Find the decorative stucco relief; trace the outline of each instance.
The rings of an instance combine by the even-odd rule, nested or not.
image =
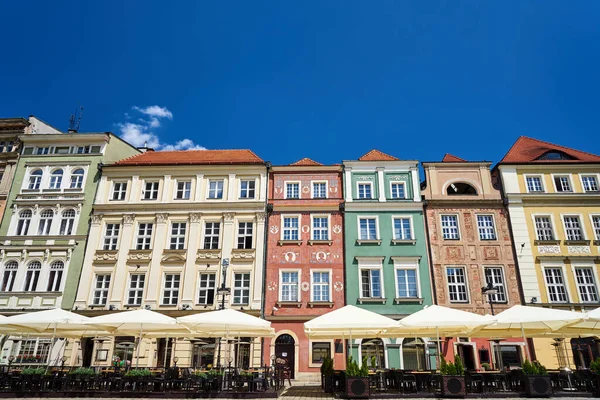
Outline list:
[[[544,246],[537,246],[538,253],[543,254],[560,254],[560,246],[548,245]]]
[[[578,254],[591,254],[591,251],[590,246],[567,246],[567,249],[569,253]]]

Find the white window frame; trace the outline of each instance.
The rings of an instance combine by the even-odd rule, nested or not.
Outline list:
[[[27,263],[25,271],[26,274],[23,281],[23,292],[34,292],[39,291],[41,272],[43,265],[41,261],[37,260],[32,260]],[[31,271],[31,277],[29,282],[27,276]]]
[[[555,193],[573,193],[574,191],[573,181],[572,174],[570,173],[557,173],[555,174],[551,174],[552,183]],[[568,180],[568,184],[571,190],[567,191],[559,191],[555,181],[556,178],[561,178],[565,176]]]
[[[444,268],[445,279],[446,283],[446,287],[448,295],[448,302],[455,304],[469,304],[471,301],[470,297],[469,280],[468,273],[466,265],[445,265]],[[464,274],[464,280],[465,280],[464,284],[465,288],[466,300],[451,300],[450,294],[450,288],[451,284],[449,280],[448,270],[449,268],[456,269],[462,269]],[[452,285],[458,286],[461,283],[452,283]]]
[[[419,267],[419,261],[409,262],[401,262],[394,259],[394,273],[395,295],[396,298],[407,299],[422,299],[421,290],[420,278]],[[415,297],[410,296],[404,297],[399,297],[399,288],[397,270],[413,270],[415,271],[417,290],[417,296]]]
[[[75,168],[71,168],[70,175],[69,189],[83,189],[85,183],[86,169],[82,167],[73,167]],[[78,170],[82,170],[84,174],[76,174],[74,173]]]
[[[206,200],[213,201],[218,201],[222,200],[226,198],[225,179],[223,178],[208,178],[207,180],[206,191]],[[215,197],[211,197],[211,182],[215,182],[216,185],[214,191],[215,196],[218,194],[219,187],[219,181],[221,184],[221,197]]]
[[[571,295],[569,291],[569,286],[567,281],[566,268],[563,264],[554,264],[548,263],[542,265],[542,276],[546,292],[548,303],[561,304],[570,303]],[[565,292],[567,298],[565,302],[560,302],[552,301],[550,297],[550,292],[548,284],[546,278],[546,269],[557,269],[561,271],[561,275]]]
[[[174,192],[175,192],[174,200],[186,201],[191,199],[193,194],[192,183],[192,179],[177,179],[175,182]],[[181,190],[179,187],[180,184],[183,184],[183,188]],[[182,193],[182,197],[178,197],[179,193],[180,192]],[[190,185],[189,186],[186,190],[186,185]],[[187,193],[187,197],[185,197],[186,192]]]
[[[486,272],[487,269],[499,269],[502,282],[503,293],[505,298],[506,299],[502,301],[498,300],[498,294],[490,295],[484,295],[484,301],[488,301],[491,297],[493,304],[507,304],[509,301],[509,296],[504,265],[493,265],[482,265],[482,272],[483,282],[486,286],[488,285],[487,281]],[[494,282],[493,284],[494,288],[500,286]]]
[[[26,182],[25,188],[29,190],[40,190],[44,175],[44,173],[43,169],[36,167],[32,168],[28,171],[28,178]],[[38,171],[38,169],[41,173],[41,175],[34,175],[33,172]]]
[[[590,173],[580,173],[579,176],[580,181],[583,194],[584,193],[599,193],[599,191],[587,191],[585,190],[583,178],[586,177],[594,177],[596,180],[596,185],[600,191],[600,174]]]
[[[16,217],[15,236],[28,236],[30,232],[32,219],[33,219],[33,210],[27,208],[22,210],[18,210]],[[22,214],[27,211],[30,213],[29,217],[22,217]],[[23,224],[19,223],[23,220]]]
[[[128,186],[129,186],[127,181],[113,181],[110,196],[109,201],[126,201],[127,199],[127,192]],[[119,198],[114,198],[115,193],[118,193],[120,195]],[[116,185],[120,185],[118,191],[114,189],[116,189]],[[123,186],[124,184],[124,188],[123,190]]]
[[[118,250],[121,233],[121,223],[117,221],[112,222],[107,220],[103,228],[102,245],[102,249],[106,251],[111,251]],[[111,235],[108,235],[108,225],[112,225]],[[111,242],[107,244],[105,240],[109,239]],[[115,235],[115,226],[118,227]]]
[[[16,260],[10,259],[12,260],[7,260],[4,264],[2,268],[2,273],[1,277],[0,288],[5,288],[4,292],[10,292],[14,290],[14,286],[17,274],[19,267],[19,262]],[[8,278],[8,282],[5,282],[5,278]]]
[[[383,300],[386,299],[385,294],[385,285],[384,283],[385,279],[383,271],[383,258],[377,258],[377,260],[358,260],[358,271],[359,293],[359,298],[364,299],[379,299]],[[362,270],[379,270],[380,278],[380,285],[381,297],[372,297],[372,296],[366,298],[362,296],[363,292],[362,281]],[[369,289],[371,295],[372,295],[372,283]]]
[[[53,169],[50,173],[50,177],[49,184],[48,188],[54,190],[60,190],[62,187],[63,180],[65,173],[64,168],[61,167]],[[59,170],[61,174],[56,174]]]
[[[576,263],[572,263],[571,265],[573,276],[574,281],[576,288],[577,295],[580,303],[597,304],[600,299],[600,294],[598,286],[598,282],[597,269],[594,264]],[[596,292],[596,301],[583,301],[580,290],[580,286],[577,279],[577,270],[586,269],[591,271],[591,276],[593,280],[593,286]],[[590,284],[586,284],[586,286],[590,286]]]
[[[238,188],[239,186],[239,199],[243,200],[247,200],[256,199],[257,189],[257,180],[254,178],[240,178]],[[253,197],[247,196],[242,196],[242,183],[244,182],[253,182],[254,184],[254,188],[252,189],[253,193]],[[247,194],[248,194],[250,190],[248,187],[246,190]]]
[[[174,271],[163,271],[160,299],[160,306],[169,306],[173,307],[178,305],[182,290],[182,273]],[[174,284],[176,280],[174,278],[171,283],[171,287],[167,288],[166,286],[167,280],[167,276],[179,276],[177,288],[175,288]],[[168,298],[169,298],[169,303],[165,302],[165,290],[169,290],[170,294]],[[177,295],[175,304],[172,303],[173,297],[173,293],[176,289]]]
[[[594,236],[594,240],[599,241],[600,241],[600,214],[589,214],[590,222]],[[594,223],[594,218],[598,218],[598,227],[597,229]]]
[[[259,239],[255,239],[256,233],[256,224],[254,224],[254,221],[250,220],[238,220],[236,226],[235,245],[234,249],[240,249],[239,245],[240,231],[239,233],[240,225],[240,224],[245,223],[245,224],[250,223],[252,227],[252,236],[251,234],[252,242],[252,246],[249,248],[245,247],[242,249],[248,250],[255,249],[256,245],[256,241],[254,241]],[[244,235],[245,238],[249,235]],[[247,232],[247,229],[244,231]]]
[[[232,272],[231,280],[232,284],[231,304],[235,306],[243,306],[250,305],[252,298],[252,283],[253,275],[250,270],[237,270]],[[247,288],[248,292],[248,303],[237,303],[233,300],[235,300],[235,290],[240,289],[245,291],[245,287],[239,287],[235,286],[235,274],[240,274],[249,275],[248,286]]]
[[[197,305],[206,306],[210,306],[214,305],[217,299],[217,292],[218,288],[217,283],[217,273],[215,272],[203,271],[199,271],[198,276],[198,287],[196,293],[196,297],[195,301]],[[210,279],[207,280],[207,286],[202,286],[202,281],[201,277],[206,274],[207,276],[212,275],[214,278],[213,283],[212,281],[213,287],[209,286],[210,282]],[[200,293],[204,291],[206,292],[206,302],[200,302]],[[212,289],[213,291],[213,302],[211,303],[208,302],[208,292]]]
[[[475,216],[477,227],[479,240],[482,241],[488,242],[498,240],[498,236],[496,226],[495,215],[492,213],[476,213]],[[485,217],[491,217],[492,222],[493,238],[489,239],[482,238],[482,237],[479,225],[479,218],[480,216]],[[485,227],[483,228],[487,228],[489,227]]]
[[[146,288],[146,277],[147,273],[137,273],[133,272],[129,274],[127,287],[126,300],[126,306],[141,306],[144,300],[144,296]],[[133,280],[133,276],[138,276],[135,288],[132,286]],[[131,292],[135,292],[134,299],[134,303],[130,302]],[[140,288],[140,276],[143,276],[143,283]],[[141,294],[139,293],[141,290]]]
[[[389,184],[390,195],[390,199],[395,200],[403,199],[407,199],[408,197],[407,189],[407,185],[405,181],[390,181]],[[394,197],[393,194],[393,186],[396,185],[403,185],[404,197]]]
[[[532,219],[533,228],[536,240],[541,241],[551,241],[558,240],[558,234],[557,236],[556,226],[553,214],[545,214],[539,213],[541,214],[533,214],[531,215]],[[552,233],[552,239],[538,239],[538,234],[536,222],[536,218],[548,218],[550,221]]]
[[[287,199],[301,199],[302,197],[302,190],[301,181],[284,181],[284,198]],[[298,197],[288,197],[288,185],[298,185]]]
[[[525,174],[523,175],[526,192],[527,193],[547,193],[544,180],[544,174]],[[530,178],[534,178],[536,177],[540,179],[541,187],[542,191],[531,191],[527,183],[527,179]]]
[[[189,228],[188,230],[189,225],[187,221],[183,220],[180,221],[176,220],[171,222],[169,228],[169,234],[168,238],[169,238],[168,248],[171,250],[187,250],[187,239]],[[178,224],[177,233],[175,236],[173,233],[174,224]],[[185,226],[183,236],[181,233],[181,227],[182,223]],[[177,239],[175,243],[175,248],[172,248],[173,244],[173,239]],[[183,237],[183,243],[181,248],[180,246],[180,241]]]
[[[205,220],[202,233],[202,238],[201,249],[208,250],[216,250],[221,249],[222,244],[221,240],[221,236],[223,227],[223,225],[220,220]],[[217,248],[215,249],[206,247],[206,238],[209,237],[213,238],[216,236],[213,234],[214,230],[214,226],[211,230],[211,235],[207,235],[207,224],[219,224],[219,232],[217,236],[216,234],[217,240]]]
[[[143,201],[156,201],[160,200],[160,180],[152,180],[148,179],[150,180],[144,180],[143,183],[141,199]],[[150,193],[152,193],[156,192],[156,197],[154,197],[146,198],[147,188],[148,183],[153,185],[150,191]],[[154,189],[154,185],[156,185],[156,189]]]
[[[50,264],[49,269],[49,273],[47,285],[47,292],[61,292],[63,289],[63,283],[65,280],[65,261],[58,259],[60,260],[53,260]]]
[[[377,215],[358,215],[357,218],[358,240],[380,240],[381,237],[379,227],[379,216]],[[360,223],[361,219],[375,219],[376,236],[377,237],[373,239],[371,238],[361,238],[360,233]]]
[[[326,180],[315,180],[311,181],[311,198],[314,199],[327,199],[328,197],[328,192],[329,188],[328,181]],[[323,197],[315,197],[315,189],[314,185],[317,184],[325,184],[325,196]]]
[[[561,219],[563,227],[563,231],[564,235],[566,241],[583,241],[587,240],[586,229],[584,221],[581,214],[579,213],[561,213]],[[567,217],[576,217],[578,218],[580,227],[579,228],[581,232],[581,239],[569,239],[568,237],[566,224],[565,219]]]
[[[359,200],[365,200],[374,199],[375,197],[374,189],[374,185],[373,181],[357,181],[356,184],[356,199]],[[370,187],[370,197],[360,197],[360,185],[369,185]]]
[[[333,284],[332,279],[332,269],[320,269],[310,269],[310,301],[316,303],[333,303],[332,292],[332,288]],[[314,295],[314,289],[315,285],[313,273],[326,273],[329,275],[328,290],[328,300],[325,301],[321,300],[315,300]],[[321,282],[317,284],[322,285]]]
[[[51,234],[52,227],[56,214],[53,210],[49,208],[45,208],[40,211],[38,221],[38,230],[37,235],[43,236],[47,236]],[[51,217],[43,217],[42,215],[47,212],[51,213]]]
[[[302,281],[301,277],[302,271],[299,269],[291,269],[283,268],[279,270],[279,291],[278,298],[279,302],[295,302],[292,300],[283,300],[283,273],[298,273],[297,290],[297,302],[302,302],[301,293],[301,287]]]
[[[90,292],[91,299],[90,304],[93,306],[107,306],[108,300],[110,293],[110,288],[112,284],[112,277],[110,273],[97,273],[94,275],[93,288]],[[100,288],[97,287],[98,279],[101,275],[103,277],[102,282],[102,287]],[[103,301],[96,303],[96,294],[97,292],[102,295],[98,298]],[[106,286],[106,277],[108,277],[108,286]]]
[[[311,214],[310,217],[310,230],[311,240],[328,241],[332,240],[331,231],[331,215],[329,214]],[[326,218],[327,220],[327,238],[325,239],[321,238],[317,240],[314,236],[315,230],[314,223],[314,219],[316,218]],[[323,227],[318,229],[323,230]]]
[[[444,214],[440,214],[440,232],[442,240],[459,241],[461,240],[462,236],[462,234],[460,224],[460,215],[456,213],[442,213]],[[456,219],[457,237],[455,238],[445,238],[444,235],[443,228],[444,230],[443,221],[443,217],[445,217],[446,216],[455,217]]]
[[[302,225],[301,214],[280,214],[280,223],[281,227],[280,232],[280,240],[285,241],[298,241],[302,240]],[[291,228],[286,228],[284,225],[284,219],[287,218],[296,218],[298,222],[298,226],[297,228],[298,234],[298,238],[296,239],[285,239],[285,232],[283,232],[287,229],[293,229]]]
[[[137,226],[135,241],[135,250],[148,250],[152,249],[152,244],[155,224],[151,221],[138,221]],[[145,225],[143,234],[140,234],[141,224]],[[148,235],[148,225],[150,225],[150,232]],[[140,239],[142,240],[140,249]]]
[[[393,215],[391,216],[392,228],[392,236],[394,240],[415,240],[415,236],[413,220],[412,215]],[[411,233],[411,237],[407,239],[408,238],[405,238],[397,237],[395,229],[395,220],[397,220],[398,219],[408,219],[409,221]]]

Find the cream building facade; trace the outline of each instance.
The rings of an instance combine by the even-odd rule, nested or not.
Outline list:
[[[74,308],[85,315],[144,308],[175,316],[219,309],[221,305],[259,316],[262,308],[266,192],[267,186],[266,163],[248,150],[206,150],[208,151],[148,152],[104,167],[95,202],[83,271]],[[227,346],[212,339],[193,342],[164,338],[147,339],[142,343],[140,366],[166,366],[177,358],[179,366],[197,366],[217,363],[218,348],[222,347],[220,364],[226,364],[233,356],[248,365],[260,365],[260,340],[241,339],[234,345]],[[130,350],[120,344],[132,342],[132,337],[99,340],[84,339],[71,354],[73,364],[107,365],[114,354],[124,360]],[[223,297],[218,290],[223,285],[231,291]]]

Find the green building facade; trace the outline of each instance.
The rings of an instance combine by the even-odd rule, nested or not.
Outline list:
[[[345,271],[346,303],[370,310],[394,319],[400,319],[432,304],[432,292],[418,170],[418,162],[400,160],[375,149],[354,161],[344,161],[345,212],[344,217],[345,243]],[[385,339],[363,338],[352,340],[352,356],[361,361],[363,357],[374,358],[378,366],[391,368],[424,369],[435,367],[435,345],[426,338],[413,337]]]

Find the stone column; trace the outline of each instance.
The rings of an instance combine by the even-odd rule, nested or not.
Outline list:
[[[147,278],[148,286],[145,303],[155,307],[159,304],[160,289],[162,282],[161,263],[163,250],[166,246],[168,234],[168,213],[156,213],[156,229],[152,259]]]
[[[109,304],[121,308],[121,306],[127,303],[126,287],[128,280],[127,258],[129,250],[132,246],[132,240],[135,230],[134,226],[135,222],[135,214],[124,214],[122,222],[122,229],[115,270],[112,278],[111,286],[112,288],[109,300]]]
[[[199,245],[199,241],[201,236],[201,213],[190,213],[189,218],[189,234],[187,244],[187,250],[186,261],[184,266],[183,275],[182,295],[181,300],[182,304],[189,304],[193,306],[196,302],[196,286],[197,276],[196,257]]]
[[[91,301],[91,291],[93,286],[94,272],[94,255],[100,244],[102,236],[102,214],[92,214],[90,218],[91,225],[87,241],[87,248],[85,252],[83,265],[79,281],[75,304],[75,306],[83,308]]]
[[[377,170],[378,190],[378,201],[381,202],[386,202],[386,195],[384,175],[384,169],[385,168],[379,167],[375,170]]]

